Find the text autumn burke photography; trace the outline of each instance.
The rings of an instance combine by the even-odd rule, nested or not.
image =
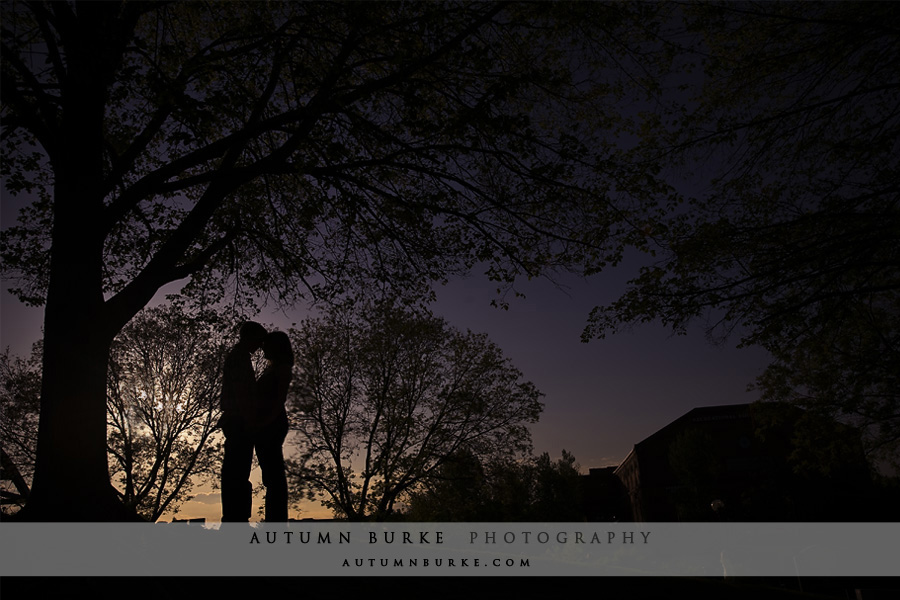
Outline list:
[[[651,532],[644,531],[535,531],[524,530],[519,532],[507,531],[469,531],[468,535],[468,545],[523,544],[648,544]],[[249,544],[289,544],[293,543],[306,544],[352,544],[352,531],[341,531],[334,535],[329,531],[288,531],[273,531],[251,532]],[[357,536],[356,541],[368,544],[388,545],[393,544],[443,545],[445,540],[443,531],[381,531],[367,531],[364,536]]]

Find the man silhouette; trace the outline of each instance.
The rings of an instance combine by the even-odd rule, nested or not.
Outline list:
[[[252,507],[252,486],[249,480],[251,470],[254,445],[252,426],[256,414],[258,401],[256,379],[251,358],[252,354],[261,348],[267,333],[264,327],[256,322],[248,321],[241,326],[238,342],[229,353],[224,363],[221,399],[222,416],[219,424],[225,436],[224,454],[221,474],[222,522],[249,522]]]

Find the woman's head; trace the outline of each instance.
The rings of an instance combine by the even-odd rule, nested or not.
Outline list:
[[[263,346],[264,356],[271,361],[284,364],[293,365],[294,361],[293,351],[291,346],[290,339],[286,333],[279,331],[275,331],[267,334]]]

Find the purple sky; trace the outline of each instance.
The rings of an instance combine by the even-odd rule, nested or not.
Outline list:
[[[765,365],[766,353],[757,349],[735,349],[733,343],[723,346],[710,345],[699,326],[686,336],[673,336],[659,325],[646,325],[585,344],[579,338],[591,307],[619,294],[632,270],[626,267],[585,280],[572,277],[564,281],[566,289],[560,290],[547,280],[534,280],[516,286],[526,297],[511,299],[509,311],[489,306],[495,292],[492,284],[477,276],[453,282],[439,289],[435,312],[458,328],[487,333],[529,380],[544,393],[545,410],[539,423],[533,427],[535,451],[558,457],[563,449],[573,452],[583,469],[618,464],[635,443],[696,406],[749,402],[757,397],[745,389]],[[4,290],[0,303],[0,344],[21,355],[27,354],[32,343],[40,338],[42,310],[24,307]],[[259,319],[284,328],[303,317],[303,309],[289,315],[262,315]]]
[[[486,333],[544,394],[545,409],[538,424],[532,428],[535,453],[547,452],[556,460],[564,449],[572,452],[583,470],[618,464],[638,442],[694,407],[749,402],[758,396],[745,390],[766,363],[766,353],[757,349],[734,349],[734,343],[724,346],[711,346],[698,326],[686,336],[673,336],[659,325],[648,325],[585,344],[579,338],[591,307],[620,293],[633,270],[627,265],[585,281],[572,277],[564,281],[566,289],[562,291],[546,280],[534,280],[516,286],[526,297],[511,299],[509,311],[489,306],[496,286],[478,277],[456,281],[438,290],[438,303],[433,309],[457,328]],[[23,307],[4,290],[0,303],[0,344],[23,356],[40,336],[42,310]],[[205,516],[209,520],[219,519],[218,495],[211,494],[184,508],[183,517]],[[302,318],[305,311],[299,309],[295,315],[261,315],[260,320],[284,329]],[[301,516],[328,517],[327,511],[305,510]]]
[[[435,312],[459,328],[486,333],[544,394],[545,408],[539,423],[532,428],[535,453],[547,452],[556,459],[564,449],[572,452],[583,469],[618,464],[636,443],[694,407],[749,402],[758,396],[745,390],[766,363],[765,353],[757,349],[735,349],[733,340],[729,345],[716,347],[707,342],[699,326],[685,336],[675,337],[658,325],[648,325],[586,344],[579,340],[590,310],[596,305],[613,300],[623,291],[625,282],[637,272],[635,261],[585,281],[572,277],[562,281],[569,289],[563,292],[544,279],[516,285],[526,298],[511,298],[508,312],[489,306],[496,287],[480,276],[453,282],[439,290]],[[0,299],[0,345],[24,356],[41,334],[42,310],[25,307],[7,293],[5,284]],[[303,317],[302,307],[295,316],[261,315],[258,320],[284,328]],[[0,227],[15,223],[16,210],[4,192]]]
[[[438,289],[438,301],[433,310],[458,328],[486,334],[501,347],[517,368],[544,393],[545,408],[539,423],[532,427],[535,454],[547,452],[555,459],[565,450],[572,452],[583,470],[618,464],[638,442],[694,407],[749,402],[758,396],[745,390],[766,364],[766,354],[758,349],[735,349],[735,340],[724,346],[711,346],[699,325],[686,336],[674,336],[659,325],[650,324],[585,344],[579,339],[592,307],[615,299],[624,289],[626,281],[636,273],[639,263],[631,259],[618,268],[586,280],[573,277],[562,278],[563,290],[546,280],[525,281],[515,287],[525,298],[511,298],[509,311],[489,306],[497,287],[479,275],[456,281]],[[5,291],[5,284],[0,299],[0,346],[24,357],[41,334],[42,309],[25,307]],[[306,312],[301,306],[294,315],[262,314],[258,320],[283,329],[302,319]],[[184,515],[218,519],[218,496],[210,496],[206,511]],[[1,226],[10,226],[16,217],[8,198],[4,197]]]
[[[584,344],[579,339],[590,309],[620,292],[629,273],[614,272],[585,281],[572,278],[565,293],[546,281],[534,281],[518,288],[527,297],[513,300],[508,312],[489,307],[492,286],[471,281],[453,283],[442,291],[436,311],[456,326],[488,333],[520,370],[544,393],[545,409],[540,421],[533,429],[535,451],[558,457],[563,449],[572,452],[583,469],[619,464],[634,444],[696,406],[745,403],[758,397],[745,390],[765,365],[766,354],[759,350],[710,345],[699,327],[686,336],[674,336],[660,325],[648,325]]]

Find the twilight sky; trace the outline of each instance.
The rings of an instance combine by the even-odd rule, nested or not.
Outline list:
[[[766,364],[763,350],[710,345],[699,327],[686,336],[674,336],[660,325],[649,325],[585,344],[579,340],[591,308],[621,292],[632,270],[620,270],[585,281],[573,278],[565,283],[569,289],[559,290],[547,281],[534,281],[518,287],[527,297],[511,301],[509,312],[488,306],[493,287],[475,280],[454,283],[441,290],[436,311],[456,326],[488,333],[520,370],[544,393],[545,410],[539,423],[532,429],[536,453],[549,452],[554,459],[565,449],[573,453],[583,469],[619,464],[634,444],[696,406],[744,403],[758,397],[745,389]]]
[[[433,310],[456,327],[486,334],[499,345],[520,371],[543,392],[544,411],[539,422],[532,427],[535,454],[548,452],[555,460],[564,449],[573,453],[582,470],[619,464],[635,444],[694,407],[751,402],[758,396],[746,389],[766,364],[766,352],[756,348],[735,349],[736,339],[721,347],[708,343],[699,324],[686,336],[674,336],[660,325],[650,324],[585,344],[579,338],[593,306],[614,300],[624,291],[626,282],[637,274],[641,257],[636,257],[585,281],[573,276],[560,278],[563,290],[546,280],[523,281],[515,285],[525,298],[510,298],[507,312],[489,305],[496,296],[496,285],[477,274],[438,289],[438,301]],[[22,356],[29,354],[31,345],[41,337],[42,309],[23,306],[6,291],[5,281],[0,294],[0,346]],[[307,314],[301,306],[293,314],[263,313],[257,320],[285,330]],[[15,224],[20,202],[10,199],[0,185],[0,228]],[[209,512],[182,514],[217,520],[220,514],[218,495],[209,498]]]
[[[545,408],[539,423],[532,427],[535,454],[545,452],[558,459],[563,449],[572,452],[583,469],[619,464],[635,444],[694,407],[749,402],[758,396],[745,390],[766,363],[766,354],[758,349],[735,349],[735,340],[722,347],[708,343],[699,325],[686,336],[677,336],[653,323],[585,344],[579,338],[591,307],[614,298],[624,289],[625,282],[636,272],[638,263],[633,260],[616,269],[585,280],[564,277],[562,290],[545,280],[526,281],[515,287],[526,297],[511,299],[508,312],[490,306],[496,287],[478,275],[438,288],[438,303],[432,308],[457,328],[487,333],[529,380],[543,392]],[[4,290],[0,303],[0,344],[21,355],[27,354],[32,343],[40,337],[42,311],[21,305]],[[199,500],[184,508],[181,516],[218,520],[220,512],[218,494],[201,495]],[[284,329],[302,318],[306,311],[298,309],[294,315],[263,314],[258,319]],[[328,517],[327,510],[308,510],[299,516]]]

